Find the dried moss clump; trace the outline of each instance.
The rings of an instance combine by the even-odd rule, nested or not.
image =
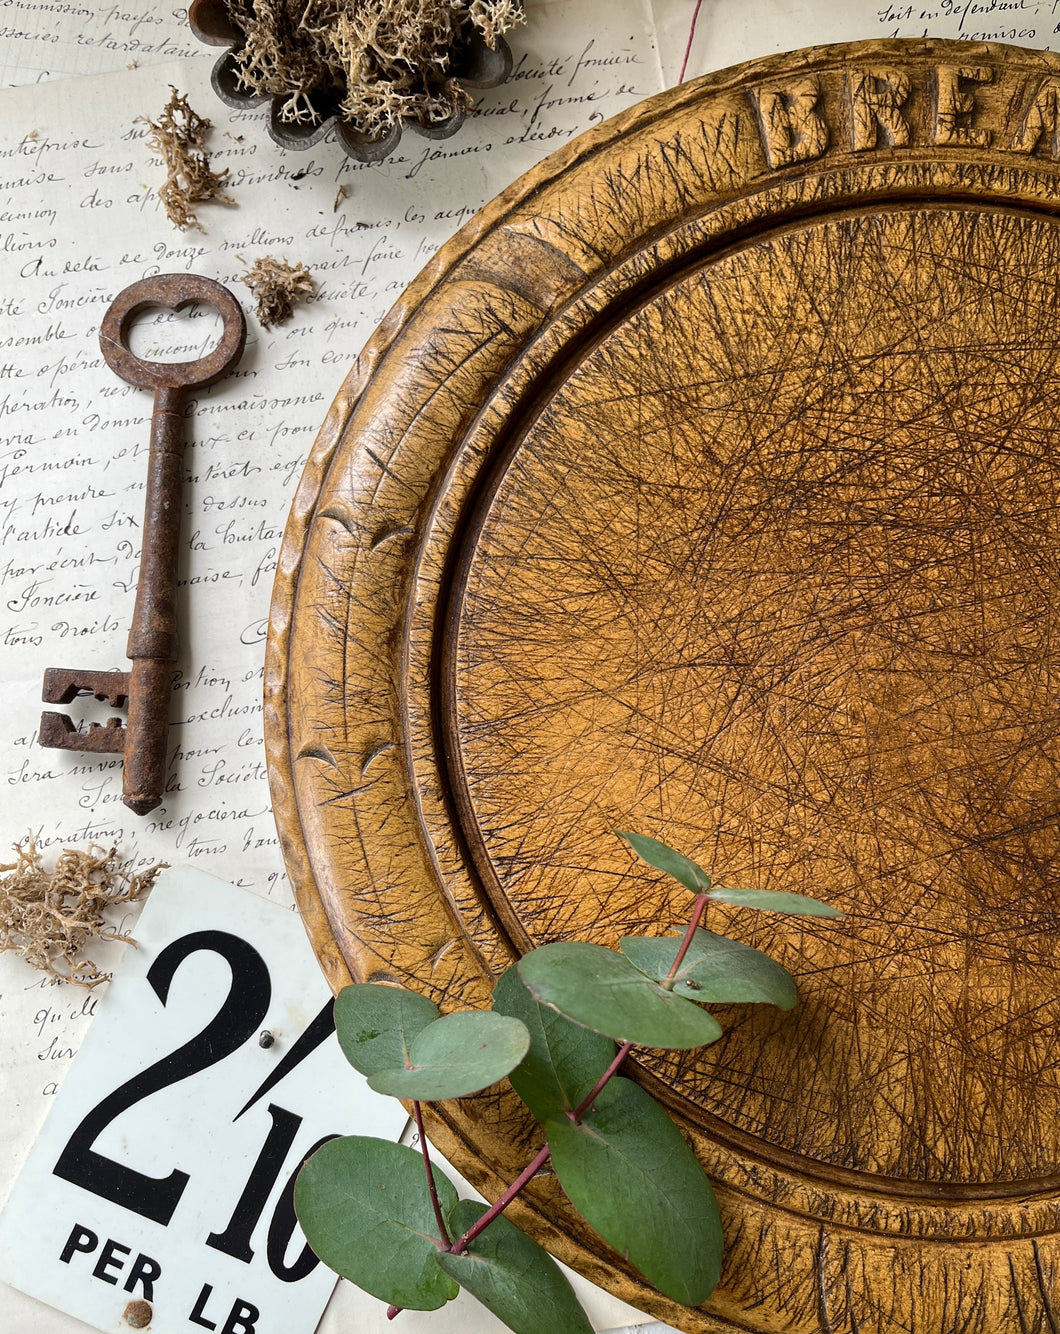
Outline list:
[[[458,106],[470,106],[471,99],[449,74],[451,50],[468,24],[479,32],[492,48],[498,36],[523,19],[522,0],[307,0],[230,0],[229,16],[247,39],[235,56],[242,81],[251,92],[282,98],[280,118],[294,123],[315,121],[314,97],[338,103],[344,120],[355,130],[376,139],[403,119],[415,119],[426,125],[448,121]]]
[[[242,279],[255,295],[257,301],[256,314],[262,326],[268,329],[289,319],[295,303],[309,298],[315,293],[315,284],[307,268],[268,256],[256,261]]]
[[[17,861],[0,867],[0,908],[0,950],[17,950],[31,965],[49,974],[54,982],[67,981],[90,989],[109,978],[91,959],[79,957],[91,939],[131,942],[132,938],[117,931],[105,919],[107,909],[139,898],[151,888],[162,864],[135,875],[116,860],[116,851],[91,844],[87,850],[63,849],[52,872],[47,872],[32,835],[15,847]]]
[[[222,191],[228,170],[217,173],[211,170],[204,143],[212,122],[192,110],[186,98],[170,85],[171,96],[158,121],[147,121],[149,128],[148,145],[161,159],[166,170],[166,179],[158,193],[170,221],[181,230],[192,228],[203,230],[194,210],[195,204],[212,200],[231,206],[236,202]]]

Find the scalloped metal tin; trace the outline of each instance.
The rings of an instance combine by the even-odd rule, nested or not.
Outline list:
[[[280,118],[281,98],[272,97],[267,131],[274,142],[284,148],[300,150],[316,145],[331,129],[346,155],[365,164],[381,162],[399,146],[404,125],[428,139],[445,139],[456,133],[465,120],[466,111],[458,106],[446,121],[426,126],[413,118],[397,123],[376,137],[358,131],[343,121],[336,102],[309,98],[318,115],[314,124],[289,123]],[[237,109],[251,108],[269,100],[267,95],[250,93],[241,85],[236,58],[245,37],[229,18],[226,0],[193,0],[188,12],[189,24],[195,36],[205,44],[228,48],[215,65],[210,79],[215,93],[224,104]],[[512,50],[500,36],[492,49],[473,28],[452,52],[453,83],[467,89],[487,89],[505,82],[513,66]]]

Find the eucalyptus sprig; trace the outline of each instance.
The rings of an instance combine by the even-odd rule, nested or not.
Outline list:
[[[689,1050],[715,1042],[723,1031],[706,1004],[768,1003],[789,1011],[798,999],[793,977],[771,956],[701,926],[710,902],[805,916],[840,917],[839,911],[818,900],[784,892],[716,886],[700,865],[652,837],[622,833],[642,861],[676,879],[696,897],[682,936],[624,937],[617,951],[586,941],[557,942],[531,951],[497,981],[491,1010],[444,1015],[429,999],[398,987],[363,982],[341,990],[334,1013],[341,1049],[374,1090],[410,1100],[420,1139],[419,1151],[379,1139],[351,1135],[325,1144],[305,1165],[296,1184],[295,1209],[310,1246],[325,1264],[388,1304],[391,1318],[403,1308],[437,1310],[464,1287],[518,1334],[589,1334],[591,1327],[557,1263],[501,1214],[549,1160],[568,1198],[593,1228],[663,1294],[692,1306],[708,1298],[720,1276],[723,1241],[718,1205],[706,1175],[669,1114],[639,1085],[617,1073],[633,1045]],[[546,1143],[491,1207],[457,1197],[454,1186],[431,1164],[420,1103],[474,1095],[505,1077],[544,1129]]]

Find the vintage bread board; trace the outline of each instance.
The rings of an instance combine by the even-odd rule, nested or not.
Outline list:
[[[817,894],[845,909],[842,923],[719,911],[713,924],[777,954],[798,978],[801,1002],[789,1015],[756,1006],[721,1014],[727,1037],[695,1057],[645,1057],[637,1076],[665,1099],[717,1185],[729,1245],[722,1284],[703,1310],[661,1300],[573,1215],[550,1177],[539,1178],[521,1214],[555,1253],[618,1294],[686,1331],[1033,1334],[1060,1330],[1060,895],[1057,878],[1060,549],[1060,57],[1002,47],[925,41],[846,44],[764,59],[668,91],[588,133],[515,184],[464,228],[414,283],[354,364],[315,444],[290,517],[275,593],[266,672],[267,739],[276,815],[302,913],[331,984],[388,978],[427,992],[447,1008],[486,1005],[493,979],[524,950],[549,940],[674,929],[688,896],[637,862],[611,831],[633,829],[668,840],[731,882]],[[511,1097],[444,1105],[431,1130],[445,1152],[490,1197],[528,1161],[529,1128]]]

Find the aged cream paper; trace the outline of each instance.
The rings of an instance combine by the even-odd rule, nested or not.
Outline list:
[[[687,56],[686,79],[766,54],[820,44],[876,38],[917,38],[927,36],[968,41],[994,41],[1049,50],[1060,44],[1060,0],[929,0],[911,4],[902,0],[755,0],[654,0],[660,58],[667,86],[678,82]]]
[[[203,50],[188,28],[186,6],[149,4],[147,0],[134,0],[130,3],[86,3],[82,0],[0,0],[0,84],[17,85],[63,76],[99,73],[195,56]]]
[[[8,845],[32,829],[46,851],[95,840],[138,858],[196,866],[285,904],[291,903],[271,814],[262,747],[261,677],[268,599],[286,515],[305,456],[347,369],[377,322],[442,242],[488,200],[555,147],[661,87],[647,0],[615,0],[606,7],[566,2],[533,4],[528,26],[512,35],[517,67],[506,85],[481,95],[478,114],[450,141],[430,141],[409,133],[388,161],[372,168],[349,162],[332,144],[286,154],[268,140],[261,111],[231,113],[208,88],[215,52],[108,76],[0,91],[0,618],[2,842]],[[319,284],[316,298],[287,325],[266,334],[251,316],[247,352],[236,373],[189,403],[180,571],[181,658],[174,671],[167,798],[144,820],[121,805],[121,760],[41,748],[36,742],[43,668],[122,669],[139,555],[150,396],[117,380],[100,358],[99,321],[113,297],[132,281],[156,272],[189,271],[220,279],[252,308],[239,275],[266,253],[307,264]],[[0,1136],[5,1144],[0,1193],[4,1197],[89,1022],[98,997],[47,985],[14,955],[0,955]],[[175,232],[153,193],[162,176],[138,117],[158,115],[173,82],[213,121],[213,165],[228,168],[235,207],[203,206],[201,231]],[[201,313],[189,319],[160,318],[137,332],[136,346],[150,356],[193,357],[211,342],[212,320]],[[0,1301],[4,1325],[31,1334],[71,1334],[78,1324],[5,1290]],[[351,1311],[348,1292],[322,1329],[353,1319],[360,1331],[386,1327],[380,1311]],[[615,1326],[624,1309],[603,1298],[596,1322]],[[102,705],[83,716],[105,718]]]

